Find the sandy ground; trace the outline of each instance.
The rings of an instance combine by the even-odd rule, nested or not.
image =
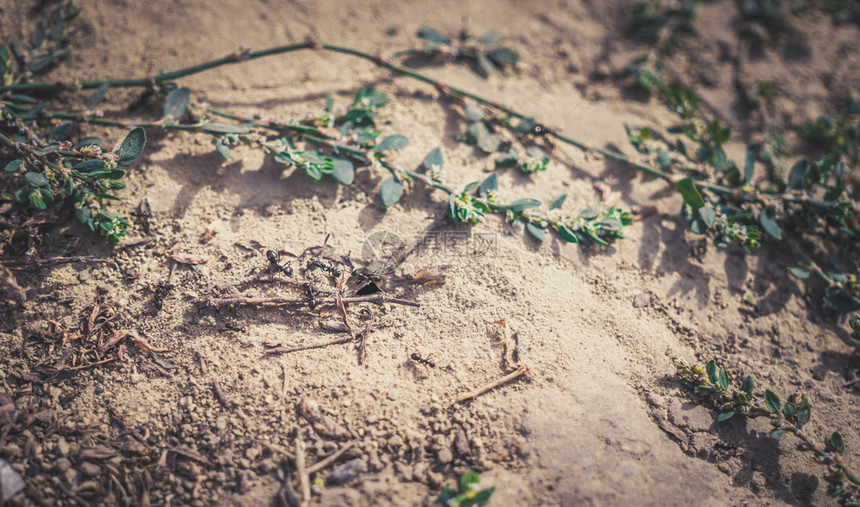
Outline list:
[[[446,195],[418,190],[388,211],[379,210],[376,188],[383,174],[361,169],[353,186],[342,187],[283,170],[256,150],[236,149],[226,163],[203,136],[151,131],[144,157],[134,165],[117,209],[128,213],[146,196],[152,201],[154,242],[114,252],[76,226],[57,231],[81,236],[71,254],[105,256],[106,264],[68,265],[19,278],[30,299],[0,322],[0,388],[18,396],[27,389],[40,408],[50,409],[59,429],[27,448],[28,434],[15,435],[0,455],[29,477],[51,503],[72,505],[71,490],[81,501],[110,502],[80,486],[114,473],[140,485],[131,503],[172,504],[261,505],[275,500],[297,432],[310,433],[296,406],[307,397],[344,428],[354,446],[344,459],[317,474],[324,479],[349,458],[360,459],[369,471],[356,484],[325,486],[313,501],[328,505],[396,505],[430,503],[467,468],[482,471],[482,484],[496,486],[490,505],[827,504],[822,469],[790,443],[768,440],[766,421],[714,423],[714,414],[673,381],[672,355],[702,361],[719,356],[735,376],[753,374],[761,386],[804,390],[815,408],[810,431],[820,436],[840,428],[850,444],[858,439],[856,392],[842,386],[855,367],[842,325],[818,310],[820,295],[784,276],[785,255],[768,247],[752,257],[734,249],[691,255],[697,240],[679,219],[680,197],[625,167],[558,145],[548,171],[531,176],[500,170],[500,193],[508,200],[569,194],[563,209],[573,212],[602,201],[595,182],[607,182],[623,207],[656,205],[658,212],[632,225],[627,238],[604,248],[582,248],[554,240],[541,245],[494,217],[470,231],[491,236],[496,247],[479,255],[412,256],[398,269],[402,274],[449,265],[445,284],[400,291],[421,307],[364,304],[351,307],[354,321],[374,319],[361,366],[351,343],[281,355],[265,355],[265,342],[290,347],[329,341],[343,336],[321,330],[316,316],[269,309],[204,307],[198,300],[212,285],[240,278],[265,266],[265,249],[299,252],[324,242],[356,259],[369,235],[382,230],[412,241],[445,209]],[[520,70],[482,79],[460,65],[428,66],[422,72],[516,108],[588,143],[628,149],[623,126],[671,126],[672,118],[661,104],[628,99],[616,75],[643,49],[623,36],[627,2],[555,1],[323,2],[157,0],[142,2],[86,0],[74,54],[53,77],[139,77],[220,57],[241,46],[258,49],[308,38],[384,53],[410,47],[419,25],[454,33],[465,23],[474,34],[492,30],[507,35],[524,58]],[[492,164],[456,138],[466,126],[456,109],[435,97],[434,89],[342,55],[304,51],[210,71],[181,80],[197,100],[240,113],[292,118],[321,107],[328,92],[342,105],[368,83],[393,96],[384,132],[405,134],[412,142],[396,156],[404,167],[416,167],[431,148],[442,146],[451,185],[485,178]],[[793,27],[797,36],[779,42],[754,68],[782,84],[781,112],[793,125],[832,109],[831,90],[859,78],[858,63],[839,52],[860,40],[859,28],[810,13]],[[97,299],[117,313],[113,328],[132,330],[153,348],[168,349],[157,361],[142,352],[52,385],[24,381],[44,352],[30,339],[52,321],[75,328]],[[737,126],[742,120],[733,106],[729,64],[719,59],[720,47],[734,44],[734,2],[718,1],[702,5],[699,36],[683,40],[674,61],[721,118]],[[505,319],[518,334],[519,361],[531,367],[531,376],[499,387],[466,404],[452,404],[457,395],[507,374],[498,319]],[[27,32],[33,13],[8,0],[2,4],[2,40]],[[205,258],[205,264],[177,268],[161,312],[153,308],[153,289],[168,277],[173,251]],[[145,451],[89,460],[82,450],[102,445],[116,450],[131,435]],[[311,463],[344,444],[319,433],[307,442]],[[108,113],[124,109],[136,92],[111,91],[104,106]],[[409,360],[416,353],[435,356],[435,369]],[[633,298],[646,291],[653,295],[650,306],[634,309]],[[119,139],[118,130],[86,128],[83,132]],[[196,450],[204,460],[176,454],[177,445]],[[253,290],[275,295],[285,287],[268,283]],[[442,233],[468,235],[470,229],[448,224]],[[218,232],[207,244],[198,240],[208,226]],[[137,114],[157,119],[157,103]],[[158,460],[167,456],[169,470],[156,473]],[[218,400],[212,384],[220,386],[227,403]],[[802,58],[788,44],[805,44]],[[32,502],[20,493],[12,504]]]

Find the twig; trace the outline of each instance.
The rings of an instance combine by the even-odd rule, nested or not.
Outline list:
[[[503,377],[498,380],[459,396],[456,400],[457,403],[464,402],[473,399],[486,392],[521,376],[531,370],[527,365],[523,365],[513,372]]]
[[[280,347],[271,348],[265,351],[266,354],[284,354],[307,350],[322,348],[339,344],[347,343],[353,340],[351,337],[349,338],[343,338],[332,341],[319,344],[308,345],[290,348]],[[285,373],[285,387],[286,385],[286,371]]]
[[[303,505],[310,501],[311,496],[309,475],[307,471],[306,464],[305,444],[300,433],[296,440],[296,457],[295,461],[303,500]]]
[[[279,453],[285,456],[289,459],[295,461],[296,455],[290,451],[280,446],[262,440],[256,439],[252,439],[257,443],[266,447],[270,450],[274,452]]]
[[[282,401],[286,399],[287,389],[287,377],[288,379],[286,362],[285,360],[281,362],[281,366],[283,371],[283,382],[281,396]]]
[[[354,446],[354,442],[349,442],[340,449],[329,456],[323,459],[311,466],[307,468],[308,475],[316,473],[326,468],[336,461],[346,452]]]
[[[80,262],[83,263],[98,263],[109,262],[110,259],[99,258],[88,256],[76,256],[72,257],[54,257],[46,259],[38,259],[31,261],[8,261],[1,263],[12,271],[34,271],[48,267],[64,264]]]
[[[240,295],[223,298],[210,298],[205,301],[210,306],[249,305],[294,306],[307,306],[309,301],[305,298],[265,297],[251,297]],[[348,297],[342,298],[343,303],[357,303],[366,302],[389,303],[415,307],[420,307],[419,303],[413,301],[396,298],[391,298],[382,293]],[[337,301],[336,298],[328,297],[328,298],[317,300],[317,306],[330,305],[336,305]]]
[[[225,408],[229,409],[231,406],[225,394],[220,385],[217,381],[213,380],[212,384],[214,392],[217,398]]]

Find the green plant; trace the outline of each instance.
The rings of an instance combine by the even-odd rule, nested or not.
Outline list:
[[[713,360],[709,361],[706,366],[692,365],[677,357],[672,357],[679,379],[684,386],[709,399],[718,411],[717,422],[724,422],[736,416],[751,418],[765,417],[769,419],[772,427],[770,438],[780,439],[786,434],[795,435],[801,442],[800,449],[811,453],[816,461],[828,467],[823,479],[828,483],[828,493],[842,505],[855,506],[860,505],[860,479],[849,468],[849,462],[843,437],[838,431],[825,438],[823,446],[818,446],[803,428],[810,420],[812,407],[805,395],[796,391],[783,403],[777,394],[770,390],[765,391],[763,401],[755,393],[755,384],[753,379],[747,375],[739,389],[732,386],[728,373]]]
[[[483,505],[488,502],[495,488],[481,489],[479,485],[480,479],[480,475],[473,471],[469,470],[461,476],[458,482],[458,488],[456,491],[449,487],[445,487],[440,497],[440,501],[444,504],[453,507],[470,507],[476,505]]]
[[[420,48],[398,52],[394,56],[401,56],[418,54],[431,58],[468,63],[474,71],[483,77],[487,77],[501,68],[514,67],[520,59],[515,51],[504,44],[504,40],[495,32],[491,31],[478,38],[473,37],[464,27],[456,37],[449,37],[432,28],[422,27],[417,31],[417,36],[421,43]]]

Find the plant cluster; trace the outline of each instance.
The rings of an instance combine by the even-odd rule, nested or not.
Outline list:
[[[481,489],[479,485],[480,479],[480,475],[476,472],[469,470],[461,476],[458,482],[458,488],[456,491],[449,487],[445,487],[439,499],[443,504],[453,507],[468,507],[487,504],[495,488]]]
[[[801,442],[800,449],[811,453],[816,461],[828,467],[823,479],[828,483],[828,494],[842,505],[860,506],[860,479],[850,470],[844,440],[841,434],[837,431],[826,437],[822,446],[816,444],[803,428],[810,422],[811,406],[807,398],[801,392],[795,392],[783,403],[777,394],[769,389],[765,391],[763,400],[755,394],[755,384],[753,379],[747,375],[739,388],[732,386],[729,376],[724,368],[718,366],[715,360],[709,361],[706,366],[692,365],[680,358],[672,357],[679,379],[684,386],[709,399],[718,411],[717,422],[724,422],[736,416],[751,418],[765,417],[769,419],[772,427],[770,438],[780,439],[786,434],[795,435]]]
[[[431,58],[466,63],[477,73],[485,78],[498,70],[515,66],[519,60],[518,54],[512,49],[506,46],[504,39],[495,32],[491,31],[477,38],[470,34],[464,27],[456,37],[449,37],[430,27],[422,27],[417,31],[417,36],[420,41],[420,48],[399,52],[394,56],[400,56],[417,54]]]

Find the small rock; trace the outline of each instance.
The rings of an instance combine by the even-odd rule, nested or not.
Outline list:
[[[25,488],[26,484],[19,474],[4,460],[0,458],[0,504],[5,504],[5,502],[13,497],[18,492]]]
[[[248,460],[253,461],[259,456],[261,452],[259,448],[253,447],[246,449],[245,456],[246,456]]]
[[[427,479],[430,485],[434,488],[439,488],[442,484],[444,480],[444,476],[440,473],[430,471],[427,475]]]
[[[458,456],[468,456],[471,452],[465,432],[461,426],[458,426],[455,431],[454,446]]]
[[[365,462],[359,458],[356,458],[337,468],[327,480],[331,483],[337,485],[345,484],[350,482],[361,474],[367,472],[367,466]]]
[[[449,463],[453,461],[453,454],[449,448],[443,448],[438,452],[437,459],[439,463],[444,464]]]
[[[67,455],[70,451],[70,446],[67,441],[63,437],[59,437],[57,444],[57,450],[59,454],[63,456]]]
[[[650,306],[651,302],[652,296],[651,292],[643,292],[634,296],[633,304],[634,308],[641,308]]]
[[[389,399],[393,401],[397,399],[399,397],[399,393],[397,389],[392,389],[388,391],[387,395]]]
[[[80,469],[83,475],[87,477],[95,477],[99,475],[101,471],[100,467],[92,463],[88,462],[83,462]]]

